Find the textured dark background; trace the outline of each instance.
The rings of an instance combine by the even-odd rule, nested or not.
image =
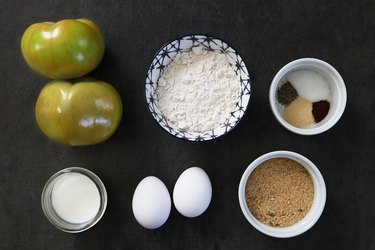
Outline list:
[[[317,249],[375,249],[375,170],[374,166],[375,98],[375,2],[371,0],[355,1],[332,0],[286,1],[267,0],[249,1],[158,1],[77,1],[73,0],[43,1],[1,0],[0,5],[0,74],[1,78],[0,99],[0,249]],[[20,50],[20,39],[24,31],[31,23],[81,17],[93,19],[103,31],[107,47],[103,61],[91,75],[112,83],[120,92],[124,105],[124,119],[114,136],[100,145],[84,147],[67,147],[50,142],[40,131],[34,119],[34,105],[40,90],[48,80],[33,73],[24,62]],[[148,112],[144,100],[144,83],[146,71],[155,52],[166,42],[173,38],[190,33],[208,34],[224,39],[242,55],[251,73],[253,92],[247,114],[236,129],[228,135],[208,143],[194,144],[171,137],[158,126]],[[320,219],[312,229],[300,236],[288,239],[277,239],[261,234],[248,223],[242,214],[238,203],[237,190],[241,175],[250,162],[264,153],[279,149],[291,150],[305,155],[317,165],[326,181],[327,191],[326,207]],[[287,63],[300,57],[315,57],[329,62],[340,72],[347,86],[348,100],[345,112],[338,124],[323,134],[309,137],[292,134],[279,125],[270,111],[268,97],[270,82],[278,70]],[[101,177],[107,188],[109,199],[107,210],[101,221],[91,229],[79,234],[67,234],[55,229],[43,215],[40,204],[40,194],[45,183],[52,174],[63,168],[74,166],[86,167]],[[213,198],[209,209],[200,217],[193,219],[184,218],[173,207],[169,220],[159,230],[146,230],[135,221],[131,208],[132,195],[139,180],[152,174],[163,180],[170,191],[181,172],[194,164],[206,170],[213,184]]]

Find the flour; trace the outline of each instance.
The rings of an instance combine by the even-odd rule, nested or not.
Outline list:
[[[189,52],[178,53],[164,70],[158,82],[157,93],[157,99],[158,105],[161,111],[172,124],[186,131],[193,132],[205,132],[217,128],[227,120],[235,108],[239,98],[240,88],[240,78],[234,71],[225,55],[217,51],[208,51],[201,48],[203,47],[195,47]]]

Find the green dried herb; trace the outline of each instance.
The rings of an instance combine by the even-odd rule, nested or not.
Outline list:
[[[275,213],[271,211],[267,211],[266,215],[271,216],[269,217],[274,217],[275,215]]]

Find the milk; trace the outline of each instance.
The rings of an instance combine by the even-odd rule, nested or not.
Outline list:
[[[85,175],[78,173],[67,173],[59,177],[54,186],[51,194],[52,206],[57,215],[62,219],[70,223],[79,224],[87,222],[96,216],[99,210],[101,201],[99,190],[93,181]]]

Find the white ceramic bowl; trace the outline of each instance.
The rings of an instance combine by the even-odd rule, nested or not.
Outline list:
[[[302,58],[289,63],[278,72],[272,81],[269,93],[269,99],[271,108],[274,115],[279,122],[281,124],[287,129],[295,133],[303,135],[312,135],[321,133],[326,131],[335,125],[342,115],[345,109],[347,98],[346,88],[343,80],[339,73],[329,64],[321,60],[312,58]],[[331,92],[330,109],[327,115],[323,120],[312,127],[308,128],[299,128],[292,125],[285,121],[278,107],[276,97],[276,93],[279,87],[283,82],[286,75],[293,71],[300,70],[302,69],[312,70],[321,75],[328,84],[330,88]]]
[[[241,209],[245,217],[250,223],[254,227],[261,232],[267,235],[279,238],[287,238],[299,235],[311,228],[317,221],[323,212],[326,200],[326,189],[324,180],[318,169],[310,160],[303,156],[294,152],[286,151],[274,151],[261,156],[252,162],[245,171],[240,181],[238,195]],[[260,164],[267,160],[274,158],[280,158],[278,157],[291,159],[301,164],[309,173],[313,182],[314,188],[314,196],[313,203],[310,210],[302,220],[291,226],[280,228],[267,225],[261,222],[253,216],[248,207],[246,202],[245,193],[246,184],[249,177],[253,170]]]
[[[223,40],[209,36],[203,35],[187,35],[173,40],[162,47],[156,54],[148,70],[145,83],[145,97],[148,108],[151,114],[160,126],[166,131],[175,137],[190,141],[208,141],[220,137],[233,129],[238,124],[245,113],[250,99],[251,93],[250,75],[244,61],[236,51]],[[171,62],[178,52],[186,52],[190,51],[195,47],[201,47],[205,50],[218,51],[225,55],[232,67],[235,73],[240,76],[240,93],[237,104],[230,117],[222,124],[211,130],[203,132],[190,132],[176,126],[167,119],[160,110],[158,103],[157,93],[158,81],[165,67]]]

